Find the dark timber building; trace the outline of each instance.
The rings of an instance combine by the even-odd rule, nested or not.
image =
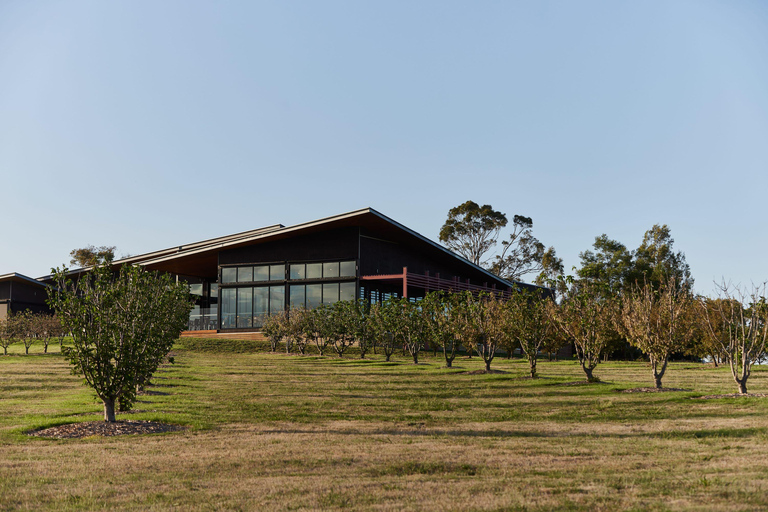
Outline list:
[[[293,226],[276,225],[115,261],[113,265],[138,264],[149,270],[167,272],[188,283],[196,301],[190,320],[189,330],[230,332],[259,330],[265,317],[276,312],[299,307],[312,308],[342,300],[365,298],[375,302],[392,296],[417,298],[435,290],[511,293],[515,287],[534,287],[527,284],[506,281],[374,210],[368,208]],[[42,284],[53,284],[49,275],[33,281]],[[71,271],[74,276],[88,269]]]

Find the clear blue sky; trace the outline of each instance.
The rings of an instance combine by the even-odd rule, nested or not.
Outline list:
[[[553,245],[569,269],[602,232],[634,249],[653,223],[666,223],[691,265],[698,292],[711,292],[713,277],[745,282],[767,280],[768,224],[768,3],[755,1],[539,2],[178,1],[48,2],[2,0],[0,4],[0,274],[15,271],[36,277],[67,261],[69,250],[89,244],[118,246],[118,253],[139,253],[279,222],[287,225],[370,206],[435,240],[449,208],[470,199],[534,219],[534,233],[547,245]]]

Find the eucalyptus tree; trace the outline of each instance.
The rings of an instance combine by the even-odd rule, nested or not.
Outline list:
[[[99,265],[73,283],[67,276],[66,269],[54,271],[54,278],[57,286],[49,292],[49,304],[56,312],[63,326],[72,336],[72,345],[61,348],[64,356],[73,365],[73,374],[80,374],[103,402],[105,421],[114,422],[116,401],[124,411],[135,401],[137,388],[147,383],[160,364],[165,360],[174,342],[186,326],[192,305],[187,284],[174,282],[169,275],[148,272],[136,266],[125,265],[115,274],[108,265]]]
[[[538,354],[547,339],[555,329],[549,314],[551,310],[548,306],[550,299],[546,298],[538,291],[519,290],[506,302],[503,312],[506,316],[505,328],[508,332],[510,337],[518,341],[523,352],[528,359],[531,378],[537,378],[537,360]]]
[[[669,275],[662,279],[658,288],[652,287],[649,283],[637,284],[622,298],[620,313],[617,317],[617,324],[630,343],[648,356],[651,366],[655,387],[662,388],[662,379],[667,368],[669,358],[672,353],[684,351],[692,335],[695,320],[693,296],[685,283],[680,286],[675,276]]]
[[[448,248],[475,264],[480,265],[484,263],[483,258],[496,244],[501,229],[507,225],[508,221],[505,214],[495,210],[489,205],[481,206],[472,201],[468,201],[449,210],[447,219],[439,233],[439,240],[445,244]]]
[[[738,389],[738,393],[747,394],[747,381],[751,374],[751,366],[765,357],[768,349],[768,302],[766,298],[766,283],[753,285],[748,289],[723,283],[718,286],[718,299],[702,299],[699,304],[706,330],[714,343],[718,344],[725,355]]]

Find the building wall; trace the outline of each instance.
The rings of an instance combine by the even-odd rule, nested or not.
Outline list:
[[[219,265],[239,264],[289,262],[326,261],[358,258],[358,227],[351,227],[332,230],[321,233],[316,233],[244,247],[223,251],[219,255]]]

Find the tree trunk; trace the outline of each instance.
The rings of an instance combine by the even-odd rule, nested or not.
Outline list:
[[[485,368],[486,372],[490,372],[491,368],[491,360],[486,360],[485,363]]]
[[[586,367],[583,363],[582,366],[583,370],[585,373],[588,381],[590,382],[594,381],[593,372],[593,370],[587,366]]]
[[[665,359],[662,365],[660,370],[658,370],[658,363],[652,360],[651,363],[655,385],[656,389],[662,389],[662,379],[665,373],[667,366],[668,361]]]
[[[28,355],[29,351],[29,345],[26,345],[25,343],[25,354]]]
[[[740,394],[747,394],[747,387],[746,385],[747,379],[745,376],[743,379],[739,380],[737,379],[736,381],[738,385]]]
[[[531,358],[530,360],[529,358],[530,370],[530,374],[531,378],[536,378],[537,373],[536,362],[537,364],[536,359]]]
[[[116,422],[115,415],[115,402],[114,398],[110,399],[105,398],[103,399],[104,409],[104,421],[111,422]]]
[[[385,354],[386,359],[385,360],[386,362],[390,362],[390,360],[391,354],[387,354],[389,353]]]
[[[413,354],[413,362],[414,364],[418,364],[418,351],[415,351]]]

